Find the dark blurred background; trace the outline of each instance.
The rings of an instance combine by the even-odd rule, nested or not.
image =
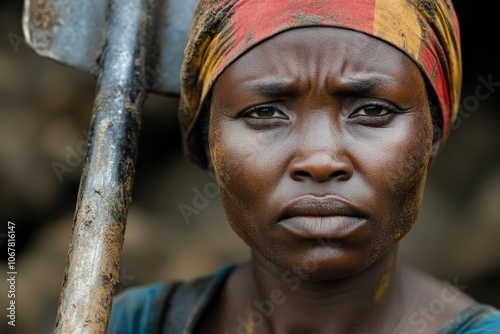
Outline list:
[[[64,268],[81,168],[81,148],[86,140],[96,81],[90,76],[37,56],[24,44],[21,26],[22,1],[5,0],[0,3],[0,213],[1,271],[7,272],[5,237],[8,220],[16,224],[17,309],[16,328],[6,326],[5,316],[1,314],[0,333],[46,333],[52,330]],[[461,24],[464,67],[463,105],[459,121],[429,177],[424,203],[417,225],[402,243],[402,257],[442,279],[457,285],[482,302],[500,306],[500,115],[500,73],[496,48],[500,35],[500,2],[483,0],[474,1],[456,0],[454,4]],[[176,117],[176,99],[150,94],[144,112],[133,203],[130,209],[118,290],[158,280],[180,278],[186,279],[209,273],[230,262],[244,261],[249,255],[246,247],[227,226],[218,198],[210,199],[206,207],[187,221],[181,214],[178,205],[192,205],[195,192],[213,186],[213,180],[183,157]],[[1,279],[0,310],[7,308],[6,281]],[[478,86],[481,94],[490,93],[488,98],[479,99]]]

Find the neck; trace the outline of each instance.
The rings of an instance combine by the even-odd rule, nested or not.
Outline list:
[[[360,273],[347,278],[324,281],[313,281],[287,273],[266,261],[258,255],[253,254],[251,267],[253,278],[254,293],[251,298],[252,304],[250,309],[254,312],[253,321],[256,327],[254,333],[276,332],[281,333],[301,333],[305,332],[324,333],[342,333],[365,332],[373,332],[377,325],[382,326],[380,314],[391,314],[396,315],[398,311],[402,312],[398,305],[398,299],[401,295],[400,272],[397,259],[397,249],[395,248]]]

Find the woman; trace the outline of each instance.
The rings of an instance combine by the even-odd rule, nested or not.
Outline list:
[[[461,85],[461,65],[458,24],[450,1],[378,0],[349,1],[341,0],[308,1],[296,0],[203,0],[198,3],[183,67],[180,118],[186,150],[191,158],[214,173],[217,179],[226,216],[233,229],[253,250],[250,264],[226,267],[215,275],[190,282],[163,283],[129,291],[115,300],[109,332],[135,333],[500,333],[500,313],[492,307],[478,303],[468,296],[400,262],[397,253],[398,241],[413,227],[420,206],[427,172],[446,138],[457,111]]]

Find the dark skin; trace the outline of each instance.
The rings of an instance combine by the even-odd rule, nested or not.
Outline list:
[[[252,250],[252,261],[233,272],[198,329],[200,333],[237,333],[238,317],[244,318],[255,309],[251,301],[276,300],[272,313],[255,326],[254,333],[384,333],[414,332],[424,327],[408,320],[408,316],[438,297],[447,286],[407,266],[401,265],[397,255],[397,243],[413,226],[420,207],[427,173],[440,141],[433,141],[432,121],[423,77],[418,67],[404,53],[377,39],[351,30],[315,27],[291,30],[275,36],[253,48],[226,69],[215,84],[210,107],[209,140],[208,154],[211,168],[217,177],[222,201],[229,223]],[[454,315],[475,302],[455,290],[455,299],[426,323],[424,333],[433,333]]]

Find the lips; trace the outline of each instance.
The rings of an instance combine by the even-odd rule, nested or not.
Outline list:
[[[280,215],[282,219],[297,216],[312,216],[316,217],[339,216],[364,217],[366,216],[357,208],[353,205],[345,201],[333,196],[320,197],[312,196],[305,196],[294,200],[285,206]]]
[[[354,205],[342,199],[335,196],[326,196],[322,197],[312,196],[305,196],[296,199],[286,205],[280,212],[280,220],[278,224],[290,233],[300,238],[315,239],[330,238],[337,239],[346,238],[356,233],[366,222],[366,214]]]

